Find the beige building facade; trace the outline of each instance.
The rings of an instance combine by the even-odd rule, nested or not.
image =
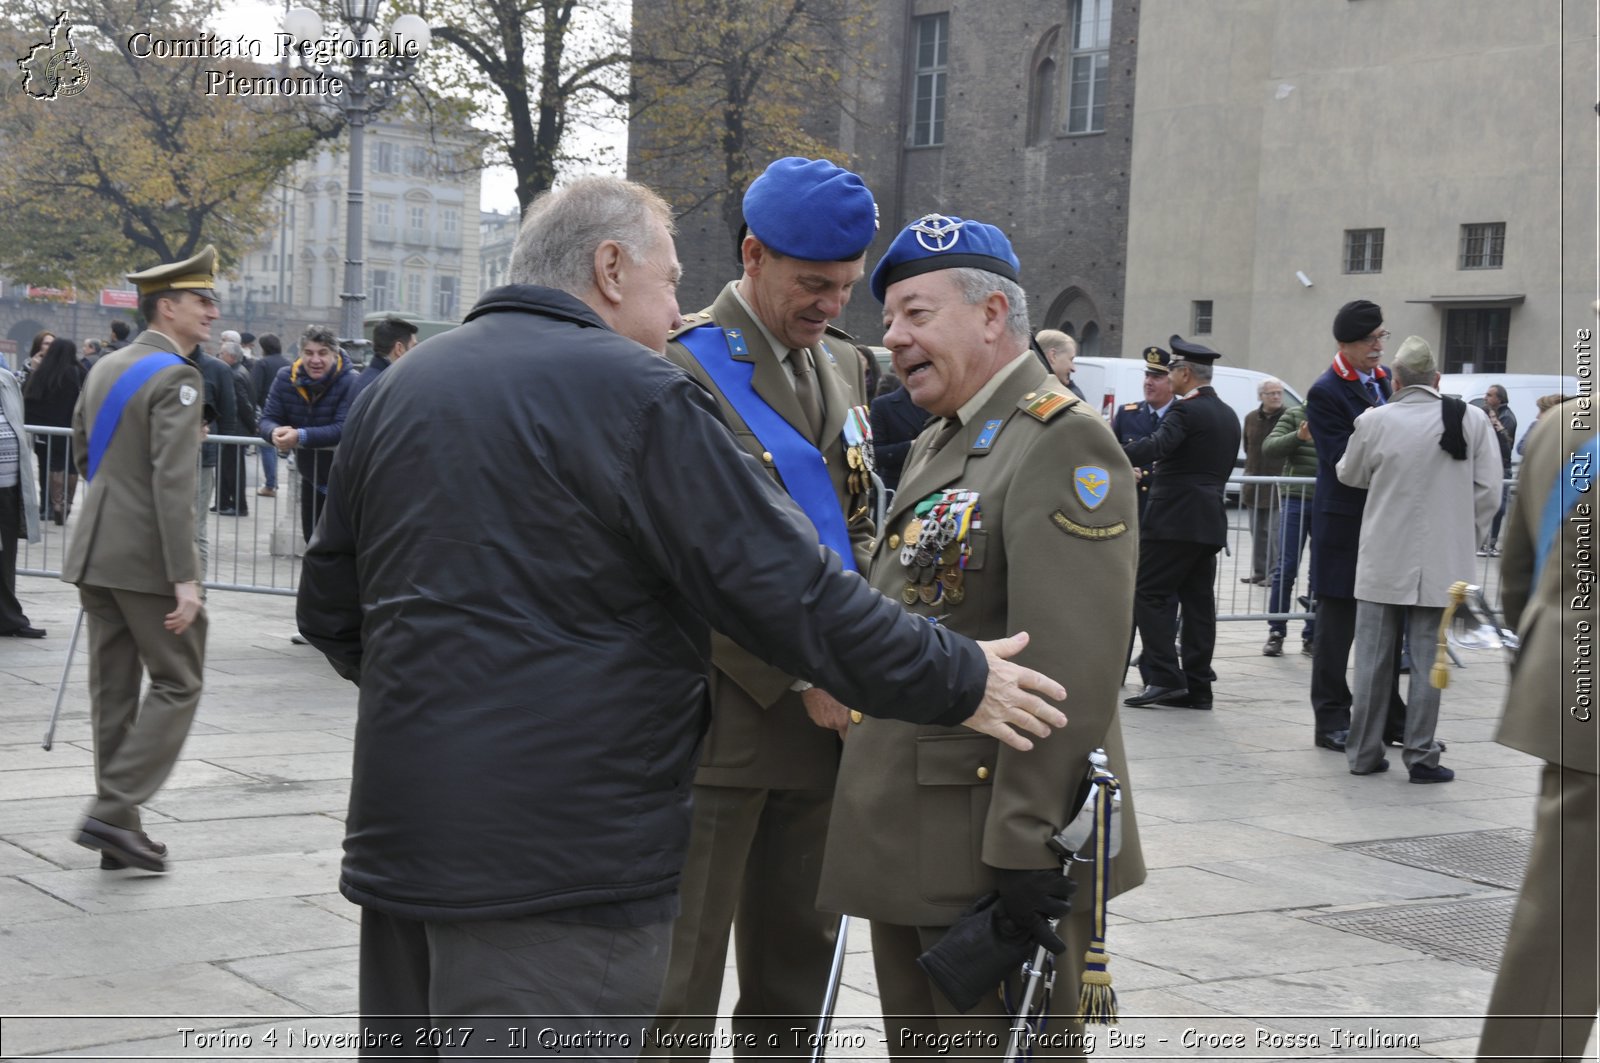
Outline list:
[[[1338,306],[1365,297],[1383,305],[1390,332],[1427,338],[1451,372],[1572,373],[1569,346],[1578,327],[1592,326],[1596,281],[1596,4],[1588,0],[1147,0],[1140,11],[1129,212],[1124,353],[1179,333],[1221,350],[1227,363],[1275,373],[1302,391],[1326,366],[1334,348],[1329,326]]]

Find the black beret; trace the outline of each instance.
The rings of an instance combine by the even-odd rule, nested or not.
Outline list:
[[[1334,320],[1332,329],[1334,337],[1340,343],[1354,342],[1366,338],[1383,325],[1383,314],[1381,308],[1376,304],[1367,300],[1354,300],[1341,307]]]

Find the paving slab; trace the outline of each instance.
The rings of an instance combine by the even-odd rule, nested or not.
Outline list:
[[[358,1006],[357,990],[358,948],[353,945],[334,949],[317,949],[300,952],[291,952],[224,962],[220,966],[311,1013],[327,1015],[355,1012]]]
[[[0,772],[0,802],[21,799],[81,795],[85,801],[93,795],[94,777],[92,766],[76,765]],[[247,781],[245,776],[202,761],[180,760],[164,785],[169,790],[223,786],[231,783]]]
[[[1331,906],[1365,902],[1386,902],[1432,897],[1455,897],[1497,892],[1494,888],[1462,878],[1437,873],[1356,852],[1336,850],[1296,855],[1293,860],[1267,859],[1198,864],[1196,869],[1221,875],[1253,886],[1273,888],[1311,899],[1318,906]]]
[[[342,845],[344,831],[340,823],[320,814],[183,822],[146,823],[146,829],[170,848],[172,866],[176,869],[214,858],[277,854],[295,854],[338,850]],[[77,845],[68,832],[52,831],[11,836],[11,843],[49,863],[40,869],[70,869],[98,867],[98,853]]]
[[[229,758],[277,755],[281,756],[333,752],[343,752],[348,757],[352,749],[352,742],[348,736],[317,730],[287,730],[283,731],[222,732],[206,735],[191,735],[183,748],[183,756],[224,764]]]
[[[1455,803],[1443,802],[1406,807],[1369,806],[1363,809],[1333,809],[1313,815],[1301,812],[1243,817],[1238,822],[1335,844],[1350,842],[1484,830],[1484,819],[1457,813]],[[1413,789],[1431,789],[1436,788],[1418,786]]]
[[[1113,962],[1117,984],[1121,986],[1124,957],[1141,960],[1179,977],[1167,985],[1214,981],[1276,973],[1293,973],[1351,966],[1363,962],[1400,962],[1426,958],[1415,951],[1313,924],[1286,913],[1250,913],[1116,926],[1113,939],[1116,952]]]
[[[290,858],[277,854],[204,859],[182,864],[174,862],[164,876],[143,873],[133,870],[109,875],[96,868],[25,874],[18,879],[89,913],[110,913],[162,908],[178,908],[324,893],[338,879],[339,850],[295,854]]]
[[[216,790],[160,791],[147,807],[162,813],[170,818],[183,820],[232,819],[266,815],[292,815],[333,812],[343,815],[348,807],[349,779],[336,780],[288,781],[273,782],[255,781]]]
[[[1139,820],[1140,841],[1147,868],[1191,865],[1214,859],[1246,859],[1259,856],[1280,856],[1327,850],[1326,843],[1281,832],[1229,821],[1197,823],[1150,823],[1141,806]]]

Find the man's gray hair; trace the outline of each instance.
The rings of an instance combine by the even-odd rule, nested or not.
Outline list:
[[[516,241],[507,277],[508,283],[542,285],[576,294],[588,291],[594,284],[594,253],[607,240],[617,242],[634,262],[640,261],[654,249],[653,221],[662,222],[670,236],[674,231],[670,206],[657,193],[640,184],[613,177],[586,176],[539,196],[526,212]]]
[[[1031,336],[1026,295],[1018,284],[997,274],[973,267],[963,267],[952,270],[952,279],[962,294],[964,301],[971,306],[981,303],[992,293],[998,291],[1007,298],[1009,306],[1005,324],[1008,332],[1027,346]]]
[[[1273,377],[1268,377],[1258,382],[1257,394],[1258,399],[1262,398],[1266,390],[1271,386],[1276,385],[1280,390],[1284,387],[1283,382]]]
[[[243,349],[240,343],[233,340],[224,340],[219,346],[219,357],[231,357],[235,359],[242,359],[243,355]]]
[[[316,343],[328,347],[336,352],[341,348],[337,335],[332,328],[322,325],[310,324],[303,331],[300,337],[300,345],[302,349],[307,343]]]
[[[1210,363],[1185,360],[1182,365],[1189,370],[1196,382],[1200,384],[1209,384],[1214,376],[1214,366]]]

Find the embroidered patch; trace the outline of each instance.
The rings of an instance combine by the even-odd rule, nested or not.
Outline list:
[[[1070,394],[1057,392],[1050,390],[1043,390],[1030,400],[1026,400],[1022,407],[1029,414],[1042,422],[1047,422],[1055,415],[1075,402],[1075,397]]]
[[[732,328],[724,329],[730,352],[735,356],[746,356],[749,352],[741,330]]]
[[[1091,541],[1102,541],[1116,538],[1127,532],[1128,526],[1126,522],[1119,520],[1112,524],[1103,526],[1094,526],[1081,524],[1073,520],[1058,509],[1051,516],[1051,520],[1059,529],[1068,534]]]
[[[185,406],[190,406],[195,402],[198,396],[197,390],[191,386],[187,385],[181,385],[179,392],[180,403]]]
[[[1078,466],[1074,471],[1074,484],[1078,500],[1090,511],[1097,509],[1106,499],[1111,483],[1108,472],[1105,468],[1096,466]]]
[[[973,451],[986,451],[991,448],[994,440],[1004,423],[1004,419],[994,419],[985,422],[981,431],[971,449]]]

